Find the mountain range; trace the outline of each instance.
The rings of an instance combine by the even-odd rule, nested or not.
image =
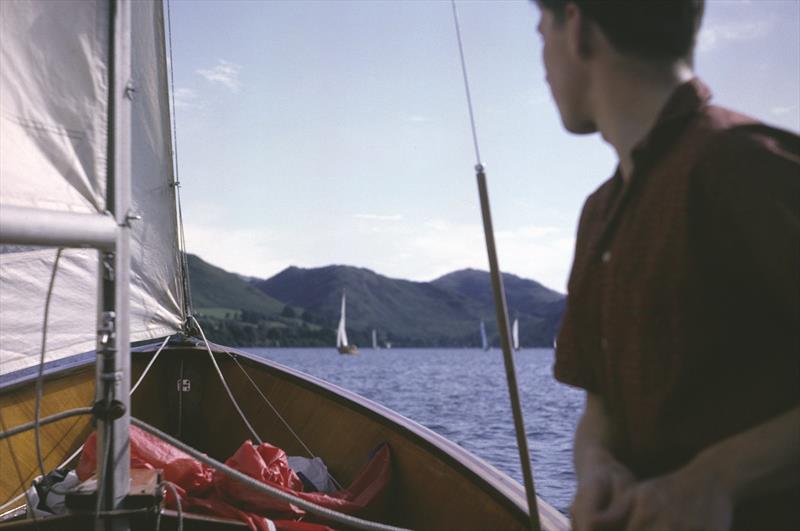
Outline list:
[[[419,282],[390,278],[364,268],[336,265],[317,268],[290,267],[267,279],[241,276],[214,266],[193,255],[188,256],[194,311],[210,324],[209,336],[220,333],[219,341],[242,345],[248,344],[314,346],[333,345],[339,315],[342,290],[347,293],[347,329],[351,342],[364,346],[371,344],[371,330],[376,330],[380,344],[390,343],[399,347],[472,347],[480,345],[479,322],[485,320],[490,344],[499,345],[489,272],[470,269],[455,271],[429,282]],[[520,324],[520,343],[526,347],[551,346],[564,309],[565,296],[534,281],[504,273],[503,278],[511,318],[518,317]]]

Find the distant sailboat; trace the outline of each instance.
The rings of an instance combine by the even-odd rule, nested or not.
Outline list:
[[[346,330],[346,297],[344,289],[342,293],[340,318],[337,333],[337,349],[340,354],[357,354],[358,352],[357,345],[349,345]]]
[[[372,332],[372,346],[373,350],[377,350],[380,348],[378,344],[377,338],[377,334],[375,329],[373,329]]]
[[[489,346],[485,328],[485,324],[483,320],[480,323],[480,331],[482,344],[482,348],[485,352],[489,350]]]
[[[519,323],[517,318],[515,318],[512,325],[512,338],[513,348],[516,352],[520,350],[519,335]]]

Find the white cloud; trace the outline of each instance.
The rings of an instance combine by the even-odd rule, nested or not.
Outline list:
[[[728,43],[754,40],[767,35],[772,25],[769,21],[764,20],[760,21],[748,21],[723,23],[707,26],[702,28],[698,37],[698,52],[702,53],[714,50]]]
[[[175,106],[178,108],[197,108],[201,107],[199,98],[196,92],[191,89],[185,88],[177,88],[174,92],[174,96]]]
[[[212,83],[218,83],[224,86],[236,94],[241,87],[241,83],[239,79],[239,73],[241,69],[240,65],[224,60],[220,59],[217,65],[207,69],[198,69],[196,72]]]

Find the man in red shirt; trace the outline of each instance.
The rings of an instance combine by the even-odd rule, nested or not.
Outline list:
[[[571,512],[575,529],[679,530],[800,530],[800,140],[797,135],[709,104],[710,92],[692,73],[693,48],[703,11],[703,0],[536,0],[542,14],[539,26],[548,81],[566,130],[579,134],[600,133],[620,157],[617,172],[587,199],[581,217],[565,315],[557,345],[555,377],[587,391],[584,412],[575,434],[574,461],[578,484]]]

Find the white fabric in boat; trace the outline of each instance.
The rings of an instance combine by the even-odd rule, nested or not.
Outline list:
[[[1,1],[0,8],[0,204],[88,213],[104,213],[108,126],[108,79],[110,4],[107,0]],[[132,111],[131,141],[133,212],[143,217],[131,225],[131,341],[150,339],[176,332],[183,321],[175,200],[172,171],[168,94],[161,2],[132,2],[132,64],[135,93]],[[0,253],[0,375],[37,364],[40,352],[45,299],[55,256],[55,249],[3,247]],[[97,314],[97,250],[69,249],[62,254],[51,303],[46,362],[94,349]]]

